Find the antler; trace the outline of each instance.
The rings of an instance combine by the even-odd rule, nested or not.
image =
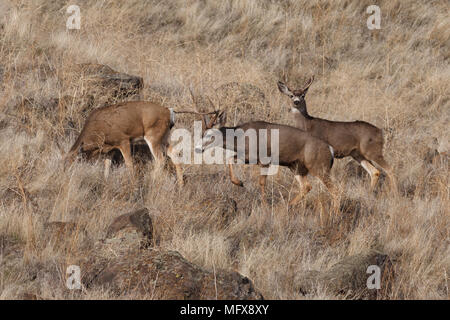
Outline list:
[[[197,106],[197,102],[192,92],[191,88],[189,88],[190,93],[193,101],[194,103],[194,112],[193,110],[181,111],[173,111],[176,113],[183,113],[196,114],[203,115],[214,114],[215,112],[216,111],[210,112],[199,112]]]
[[[207,98],[212,106],[214,107],[215,111],[214,110],[214,115],[211,119],[207,127],[207,128],[211,128],[219,118],[223,115],[225,111],[220,111],[220,109],[216,108],[215,104],[212,101],[209,97],[208,95]]]
[[[311,76],[311,77],[304,88],[303,91],[309,88],[310,86],[314,80],[314,75]]]
[[[197,102],[195,98],[191,88],[189,86],[189,90],[194,106],[194,108],[197,112],[198,111],[197,106]]]

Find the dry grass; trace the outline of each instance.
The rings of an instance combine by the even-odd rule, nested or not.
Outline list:
[[[267,299],[302,299],[290,280],[306,270],[325,270],[343,257],[373,248],[381,249],[395,259],[396,278],[386,299],[447,299],[450,267],[449,242],[449,163],[430,163],[423,160],[431,149],[449,145],[450,75],[449,59],[450,33],[449,7],[447,1],[378,1],[382,15],[382,30],[367,30],[365,9],[373,1],[296,1],[202,1],[192,0],[104,2],[80,1],[82,24],[80,31],[65,31],[67,1],[13,1],[10,10],[0,16],[0,86],[0,240],[25,249],[21,256],[5,256],[0,272],[0,298],[16,298],[33,286],[28,271],[41,265],[51,265],[56,258],[70,259],[85,253],[73,240],[69,250],[60,250],[43,241],[43,224],[48,221],[72,221],[80,223],[93,239],[101,238],[112,219],[122,213],[145,206],[160,212],[156,228],[162,231],[160,247],[177,250],[189,260],[208,269],[234,269],[252,279]],[[385,154],[393,166],[399,183],[400,195],[394,196],[382,185],[376,194],[368,193],[369,182],[366,173],[360,178],[347,159],[336,161],[333,174],[341,189],[342,218],[324,219],[330,206],[326,193],[317,186],[298,207],[287,209],[287,202],[297,191],[291,174],[284,169],[279,176],[268,179],[267,197],[274,200],[269,210],[261,207],[257,183],[250,170],[241,168],[236,171],[246,184],[243,190],[229,183],[222,166],[190,166],[184,169],[188,185],[182,190],[178,189],[173,175],[153,168],[151,163],[143,164],[138,181],[131,181],[123,165],[112,172],[108,181],[103,180],[101,163],[78,162],[68,171],[62,171],[60,147],[68,151],[84,122],[83,104],[72,103],[55,117],[33,108],[19,112],[10,107],[24,97],[39,101],[67,95],[80,98],[88,88],[83,78],[60,82],[75,64],[83,62],[103,63],[119,71],[142,76],[144,80],[143,96],[178,109],[191,105],[188,86],[216,98],[215,89],[228,82],[249,83],[261,89],[268,102],[267,109],[254,105],[238,109],[228,99],[215,99],[230,114],[229,125],[251,118],[292,124],[286,111],[289,102],[277,90],[276,81],[282,78],[299,85],[314,72],[316,79],[308,94],[307,101],[311,115],[337,120],[366,120],[384,129],[387,140]],[[218,199],[228,196],[238,203],[238,214],[225,222],[214,218],[214,208],[201,205],[205,198]],[[65,293],[52,290],[50,285],[39,288],[41,296],[49,298],[71,298]],[[310,298],[338,298],[318,288]],[[85,298],[108,298],[103,292],[86,292]],[[179,126],[190,125],[192,119],[187,116]],[[68,126],[69,118],[75,129]]]

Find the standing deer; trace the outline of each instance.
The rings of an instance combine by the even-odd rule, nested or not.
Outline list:
[[[203,115],[203,126],[204,130],[202,139],[200,145],[195,146],[195,152],[201,153],[210,148],[219,147],[233,151],[238,152],[237,140],[236,135],[233,143],[224,139],[220,140],[214,138],[216,133],[221,133],[225,138],[227,129],[231,129],[235,131],[241,129],[244,135],[250,130],[255,130],[257,133],[260,130],[267,130],[267,140],[271,140],[270,134],[273,129],[278,130],[279,138],[277,142],[278,150],[278,164],[289,168],[294,174],[296,179],[300,185],[300,193],[290,201],[290,205],[294,205],[312,189],[306,177],[310,174],[320,179],[330,192],[334,198],[334,187],[330,178],[330,171],[333,164],[333,148],[325,142],[312,136],[308,133],[293,127],[259,121],[250,122],[234,127],[225,127],[225,112],[217,112],[210,121]],[[233,157],[236,159],[237,155],[227,159],[231,182],[236,185],[243,186],[242,182],[234,175],[232,163]],[[265,204],[264,194],[267,175],[261,174],[259,178],[259,182],[262,200]],[[246,143],[244,149],[245,162],[249,163],[249,143]],[[259,135],[256,134],[258,141],[254,142],[257,148],[257,154],[261,154],[259,148],[261,148]],[[272,152],[271,148],[273,144],[266,143],[266,153],[269,157]],[[258,159],[258,166],[268,166],[262,164]]]
[[[163,147],[167,147],[167,155],[173,160],[173,146],[168,145],[168,137],[171,129],[175,122],[175,113],[197,113],[192,111],[175,111],[161,106],[155,103],[143,101],[131,101],[101,108],[94,110],[89,116],[79,136],[65,158],[66,166],[71,164],[74,160],[80,148],[91,156],[101,153],[107,153],[113,149],[119,149],[125,161],[126,166],[133,172],[133,163],[131,155],[131,143],[142,140],[143,139],[147,143],[154,158],[159,165],[164,161],[163,151]],[[183,185],[183,176],[180,164],[174,163],[176,170],[178,184]],[[110,158],[105,161],[105,177],[107,177],[111,163]]]
[[[278,87],[281,92],[289,97],[293,103],[291,110],[296,121],[296,126],[312,135],[325,141],[333,147],[335,158],[341,158],[350,156],[358,162],[369,174],[371,178],[371,190],[375,189],[380,173],[380,171],[374,166],[377,165],[383,169],[389,178],[392,190],[396,191],[396,183],[390,166],[385,160],[383,156],[383,135],[382,130],[371,124],[363,121],[341,122],[312,117],[308,113],[306,105],[305,96],[314,79],[313,75],[303,89],[291,90],[281,81],[278,82]]]

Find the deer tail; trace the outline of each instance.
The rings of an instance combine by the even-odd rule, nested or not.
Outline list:
[[[77,139],[69,151],[69,153],[73,153],[77,151],[79,148],[82,142],[84,135],[84,131],[85,133],[84,127],[83,129],[79,135]]]
[[[86,126],[85,126],[79,135],[77,139],[71,148],[66,155],[64,161],[65,164],[64,167],[68,167],[73,161],[75,157],[75,155],[79,149],[81,145],[85,134],[85,130]]]

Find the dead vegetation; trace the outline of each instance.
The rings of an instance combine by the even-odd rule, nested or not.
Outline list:
[[[355,298],[402,299],[447,299],[449,295],[449,183],[448,154],[450,86],[448,1],[380,1],[382,30],[367,30],[365,9],[372,1],[184,1],[180,0],[108,2],[84,1],[80,6],[82,17],[81,30],[65,30],[67,1],[0,1],[0,256],[0,299],[43,299],[172,298],[181,296],[166,289],[146,294],[130,292],[117,296],[113,283],[105,288],[92,284],[80,292],[65,288],[65,267],[93,257],[96,246],[130,259],[102,258],[132,266],[132,256],[142,262],[159,257],[166,268],[180,263],[198,272],[207,293],[196,292],[193,298],[216,297],[211,280],[217,270],[223,270],[223,288],[235,284],[242,289],[239,298],[264,296],[269,299],[330,299]],[[374,193],[368,192],[369,176],[346,160],[336,160],[332,172],[339,189],[340,215],[329,216],[330,202],[318,184],[295,208],[287,205],[298,190],[287,169],[267,180],[268,207],[262,207],[253,167],[236,168],[236,175],[248,182],[243,189],[231,184],[222,165],[185,166],[186,187],[179,189],[174,174],[154,167],[145,154],[135,158],[137,178],[133,181],[119,159],[107,180],[103,179],[102,161],[79,160],[65,172],[60,161],[78,135],[90,111],[112,101],[135,100],[138,87],[142,99],[150,99],[176,110],[192,108],[189,87],[229,112],[228,125],[254,119],[294,125],[286,112],[287,103],[277,90],[278,79],[300,86],[313,73],[317,77],[308,94],[308,111],[314,116],[339,121],[364,120],[384,129],[386,156],[396,173],[399,195],[391,194],[382,175]],[[140,233],[107,239],[108,229],[118,216],[146,207],[151,214],[152,232],[151,246],[143,245]],[[389,277],[378,293],[360,291],[366,260],[353,257],[366,257],[374,250],[388,262]],[[79,71],[82,64],[105,65],[108,81],[98,80],[98,73]],[[342,285],[329,281],[331,272],[342,275],[341,271],[353,270],[350,277],[340,277]],[[192,128],[193,115],[183,115],[175,127]],[[313,273],[322,275],[300,286],[300,279]],[[123,78],[110,70],[131,76],[127,85],[121,85]],[[173,286],[178,277],[169,272],[171,280],[161,286]],[[208,110],[208,100],[203,98],[199,103]],[[151,267],[138,274],[153,275]],[[102,266],[102,259],[92,266]]]

